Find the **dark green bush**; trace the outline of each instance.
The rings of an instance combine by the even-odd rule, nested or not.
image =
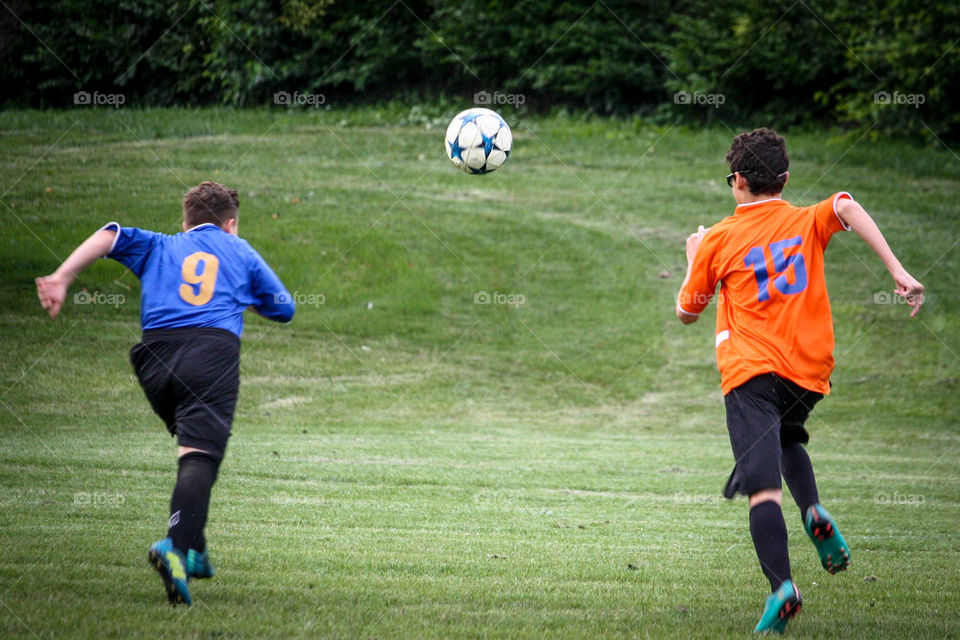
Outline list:
[[[94,4],[83,0],[10,0],[0,27],[0,100],[6,106],[65,106],[78,90],[122,93],[128,105],[272,104],[276,91],[321,94],[328,105],[396,98],[471,104],[474,92],[485,91],[530,109],[573,108],[604,114],[651,114],[665,119],[718,120],[728,125],[830,123],[923,137],[960,138],[960,91],[953,79],[960,75],[960,5],[952,2],[915,3],[909,0],[807,0],[792,3],[763,0],[572,0],[557,2],[542,0],[406,0],[387,2],[328,0],[102,0]],[[723,97],[723,104],[675,104],[676,92]]]
[[[435,26],[430,36],[421,39],[420,46],[428,57],[439,59],[451,66],[455,86],[523,95],[526,104],[542,107],[558,104],[585,108],[602,113],[633,112],[665,99],[667,69],[656,53],[663,35],[662,28],[669,14],[669,3],[662,0],[554,3],[530,0],[508,3],[491,0],[439,3],[433,17]]]

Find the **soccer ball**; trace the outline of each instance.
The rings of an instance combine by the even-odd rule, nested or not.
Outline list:
[[[494,171],[507,161],[512,147],[512,134],[510,128],[501,116],[492,110],[484,108],[472,108],[457,114],[449,124],[445,137],[445,148],[448,157],[456,167],[467,173],[474,174],[484,174]]]

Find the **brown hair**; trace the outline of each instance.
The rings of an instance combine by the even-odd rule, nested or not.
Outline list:
[[[187,226],[191,228],[201,224],[212,223],[221,227],[230,219],[236,218],[238,214],[239,202],[236,191],[216,182],[206,181],[188,190],[183,199],[184,220]]]
[[[771,129],[759,128],[749,133],[741,133],[734,138],[731,147],[726,156],[731,172],[739,172],[747,180],[751,193],[755,195],[780,193],[784,187],[789,161],[784,138]]]

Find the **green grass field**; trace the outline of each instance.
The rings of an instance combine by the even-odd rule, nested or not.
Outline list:
[[[459,174],[442,155],[442,133],[454,109],[389,107],[348,111],[96,110],[0,113],[0,270],[0,637],[381,638],[746,638],[761,613],[766,586],[749,539],[746,501],[725,502],[719,495],[732,463],[713,353],[713,310],[691,327],[682,327],[672,313],[684,266],[685,235],[733,212],[722,159],[734,132],[721,125],[705,130],[578,117],[508,117],[517,139],[507,167],[485,178]],[[958,243],[960,160],[953,152],[831,132],[788,135],[792,171],[785,198],[803,205],[847,189],[871,211],[904,263],[928,288],[927,305],[912,321],[905,305],[877,304],[874,297],[893,288],[880,262],[853,233],[835,237],[826,256],[837,338],[834,392],[818,406],[808,425],[822,495],[852,546],[852,570],[832,577],[821,569],[791,500],[785,502],[795,579],[804,594],[804,612],[788,627],[791,637],[842,638],[958,638],[960,559],[960,327]],[[139,333],[139,284],[119,263],[100,262],[78,279],[60,318],[50,322],[37,304],[32,279],[52,271],[74,246],[108,220],[169,232],[179,230],[182,192],[206,178],[225,182],[241,191],[240,233],[260,251],[302,303],[291,326],[276,325],[248,314],[244,343],[241,400],[206,531],[218,576],[192,584],[195,607],[171,609],[146,558],[147,547],[164,534],[176,449],[137,386],[126,355]],[[474,303],[482,291],[495,303]]]

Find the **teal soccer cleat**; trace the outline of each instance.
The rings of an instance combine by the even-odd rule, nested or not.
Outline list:
[[[200,553],[193,549],[189,549],[186,558],[186,570],[189,578],[204,579],[213,577],[215,573],[214,568],[209,559],[209,554],[207,549]]]
[[[754,631],[756,633],[765,633],[771,631],[782,635],[788,622],[802,609],[802,597],[792,580],[785,580],[780,587],[766,599],[764,612]]]
[[[156,571],[160,574],[167,592],[168,599],[172,605],[182,604],[191,605],[191,599],[188,587],[187,562],[183,554],[173,547],[172,540],[168,537],[155,543],[148,552],[148,559]]]
[[[808,508],[804,521],[805,529],[816,547],[823,567],[832,574],[848,569],[850,558],[850,551],[834,520],[822,505],[818,503]]]

